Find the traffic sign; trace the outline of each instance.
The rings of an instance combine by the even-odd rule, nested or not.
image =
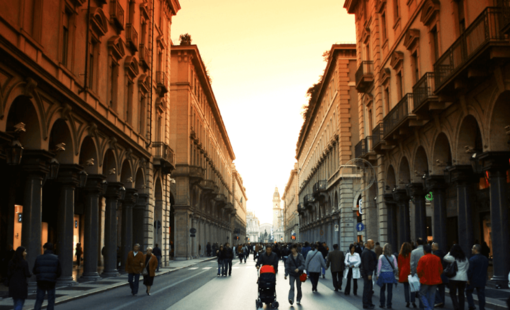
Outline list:
[[[191,228],[190,231],[191,234],[194,234],[198,231],[194,228]]]
[[[357,231],[359,232],[363,231],[365,227],[363,223],[361,223],[361,222],[357,224],[356,227]]]
[[[336,232],[339,231],[339,226],[337,223],[334,227]]]

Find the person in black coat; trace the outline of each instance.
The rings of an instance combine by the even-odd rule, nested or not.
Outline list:
[[[210,257],[211,255],[211,251],[212,251],[210,242],[208,242],[206,246],[206,248],[207,256]]]
[[[279,261],[277,255],[272,251],[272,247],[271,246],[267,246],[266,248],[266,252],[262,254],[260,254],[256,265],[257,269],[264,265],[271,265],[275,269],[275,273],[278,273],[278,263]]]
[[[226,243],[222,252],[223,261],[224,269],[224,276],[226,276],[227,270],[228,268],[229,276],[231,276],[232,270],[232,261],[234,257],[234,253],[232,248],[231,248],[229,243]]]
[[[377,258],[375,252],[371,251],[374,246],[374,242],[371,238],[366,242],[366,246],[362,253],[361,258],[361,266],[360,270],[364,281],[363,294],[363,309],[372,309],[376,306],[372,302],[373,288],[373,284],[372,277],[376,269],[377,263]]]
[[[13,297],[14,307],[15,310],[19,310],[23,309],[24,303],[28,296],[28,285],[27,278],[31,277],[31,272],[30,274],[28,263],[25,259],[27,253],[25,248],[20,246],[16,250],[13,259],[9,263],[7,273],[8,280],[9,286],[9,297]]]
[[[476,287],[478,297],[479,305],[479,310],[485,310],[485,289],[487,278],[487,271],[489,263],[488,258],[481,254],[482,246],[476,243],[472,248],[472,252],[473,256],[469,259],[468,278],[468,285],[466,291],[466,295],[469,306],[469,309],[475,309],[475,306],[472,295]]]
[[[435,306],[439,307],[443,307],[445,303],[445,287],[449,280],[444,273],[442,275],[441,273],[442,284],[437,285],[437,289],[435,297]],[[439,249],[439,247],[438,243],[434,242],[432,244],[432,253],[440,258],[442,263],[443,271],[446,267],[447,263],[443,261],[445,254],[442,250]]]
[[[162,253],[161,249],[160,249],[158,244],[155,244],[154,248],[152,250],[152,254],[156,257],[158,261],[158,265],[156,271],[157,272],[159,272],[160,264],[161,266]]]
[[[53,243],[47,243],[43,246],[44,254],[37,257],[33,268],[33,274],[35,274],[37,278],[37,291],[36,302],[33,310],[40,310],[47,291],[48,293],[48,303],[47,310],[54,310],[55,296],[55,285],[57,280],[61,274],[61,266],[57,255],[53,254]]]

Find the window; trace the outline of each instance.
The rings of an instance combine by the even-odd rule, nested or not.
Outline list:
[[[147,97],[142,94],[140,94],[139,105],[139,109],[138,113],[139,119],[139,134],[143,136],[145,139],[145,134],[146,108],[146,103]]]
[[[399,102],[402,98],[404,91],[403,93],[403,88],[402,71],[398,72],[396,77],[397,77],[396,81],[397,85],[397,99]]]
[[[88,76],[88,83],[87,87],[90,89],[95,90],[95,85],[96,77],[95,79],[96,71],[95,69],[97,60],[96,54],[97,56],[98,43],[94,41],[90,43],[89,50],[89,57],[88,61],[89,61],[88,65],[89,69]]]
[[[109,78],[110,94],[109,92],[110,100],[110,107],[115,111],[117,111],[117,101],[116,103],[117,97],[117,86],[118,68],[118,64],[116,64],[112,59],[111,61]]]
[[[386,18],[385,11],[381,16],[381,28],[382,38],[383,44],[387,37],[387,31]]]
[[[367,43],[366,46],[366,59],[367,61],[371,60],[370,48],[370,44]]]
[[[69,39],[69,29],[70,15],[71,15],[66,9],[63,15],[63,35],[62,40],[63,38],[62,47],[62,64],[66,67],[68,63]]]
[[[399,0],[394,0],[394,14],[395,22],[397,22],[400,17],[400,11],[399,4]]]
[[[373,118],[372,109],[368,109],[368,126],[367,135],[370,136],[372,135],[373,123]]]
[[[133,82],[128,79],[127,84],[127,94],[126,98],[127,102],[126,103],[125,116],[125,120],[128,124],[132,125],[132,119],[133,99],[133,91],[134,87],[133,86]]]
[[[415,84],[420,78],[419,68],[419,64],[418,53],[416,52],[412,54],[411,58],[412,62],[413,78],[413,84]]]
[[[434,27],[431,31],[432,40],[433,44],[432,49],[433,47],[434,62],[438,60],[439,58],[439,40],[438,36],[437,27]]]
[[[458,0],[457,4],[458,14],[459,33],[459,34],[463,34],[465,30],[465,23],[464,4],[464,0]]]
[[[384,101],[385,115],[389,114],[390,106],[389,101],[390,103],[389,89],[387,86],[384,90]]]

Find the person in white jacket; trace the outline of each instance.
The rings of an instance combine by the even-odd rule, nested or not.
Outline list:
[[[344,264],[345,262],[344,277],[347,281],[347,284],[344,293],[346,295],[350,295],[351,281],[351,277],[353,280],[353,292],[356,297],[357,295],[357,281],[360,277],[360,270],[359,266],[361,265],[361,259],[358,253],[354,251],[357,249],[353,243],[349,247],[349,253],[346,254]]]
[[[468,280],[468,276],[467,272],[469,268],[469,261],[459,245],[457,244],[452,246],[450,252],[442,259],[446,262],[450,264],[456,262],[458,270],[454,277],[449,278],[449,283],[450,295],[455,310],[464,310],[465,306],[465,292],[466,284]]]

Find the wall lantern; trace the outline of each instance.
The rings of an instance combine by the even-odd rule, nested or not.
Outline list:
[[[481,176],[483,175],[482,166],[479,159],[478,158],[478,154],[476,153],[474,153],[471,157],[470,161],[472,168],[474,172],[477,176]]]
[[[123,185],[119,190],[120,194],[120,200],[124,200],[126,195],[126,189]]]
[[[83,170],[79,172],[79,183],[78,187],[83,188],[86,186],[88,175],[84,170]]]
[[[447,166],[444,170],[444,175],[446,183],[450,184],[452,179],[452,177],[450,169],[452,168],[451,166]]]
[[[58,176],[59,167],[59,163],[57,159],[56,158],[52,158],[49,163],[50,168],[49,172],[48,179],[56,179]]]
[[[19,140],[13,140],[11,144],[5,147],[6,160],[7,164],[12,166],[15,165],[19,165],[21,161],[23,152],[23,147]]]
[[[101,192],[104,196],[106,194],[108,186],[108,182],[105,180],[104,179],[101,183]]]

